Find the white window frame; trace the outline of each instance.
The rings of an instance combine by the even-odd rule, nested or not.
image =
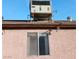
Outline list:
[[[43,33],[47,33],[43,35],[43,36],[47,36],[45,35],[48,33],[44,32],[28,32],[27,34],[28,36],[28,33],[37,33],[37,38],[38,36],[37,42],[38,40],[38,45],[37,50],[38,48],[37,52],[37,56],[41,55],[39,53],[39,37],[42,36],[41,34]],[[48,41],[48,48],[49,50],[49,39],[47,37]],[[51,55],[50,54],[50,51],[47,51],[49,52],[49,54],[45,54],[47,55]],[[28,40],[28,39],[27,38],[27,40]],[[46,40],[45,39],[45,41],[46,41]],[[45,43],[45,45],[46,45],[46,44]],[[46,46],[45,47],[46,49]],[[30,52],[30,51],[29,50],[29,52]]]

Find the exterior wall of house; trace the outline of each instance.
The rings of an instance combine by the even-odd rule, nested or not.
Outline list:
[[[27,42],[27,32],[46,32],[49,30],[3,30],[3,59],[76,59],[75,56],[75,52],[76,46],[75,45],[76,41],[75,43],[76,39],[76,30],[75,29],[65,30],[67,29],[63,30],[52,30],[51,35],[49,35],[49,45],[50,55],[44,55],[40,56],[39,54],[39,56],[33,55],[34,56],[29,56],[27,53],[27,45],[28,47]]]

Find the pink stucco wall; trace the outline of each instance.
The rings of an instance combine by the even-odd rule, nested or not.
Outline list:
[[[75,51],[76,45],[75,47],[76,35],[76,31],[74,30],[57,30],[59,31],[55,30],[52,30],[51,35],[49,35],[49,43],[50,55],[34,56],[36,55],[32,56],[28,56],[27,53],[27,32],[46,32],[49,30],[3,30],[3,59],[76,59],[75,56]]]

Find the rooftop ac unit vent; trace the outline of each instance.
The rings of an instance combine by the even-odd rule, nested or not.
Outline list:
[[[67,21],[72,21],[72,17],[68,16],[67,19]]]

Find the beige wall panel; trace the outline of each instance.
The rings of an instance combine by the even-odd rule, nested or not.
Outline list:
[[[76,31],[74,30],[52,30],[51,35],[49,35],[49,43],[50,55],[35,56],[30,56],[26,53],[28,53],[27,50],[28,49],[27,46],[28,46],[27,43],[27,32],[46,32],[49,30],[3,30],[3,59],[75,59],[75,50],[76,46],[75,48],[76,35]]]

